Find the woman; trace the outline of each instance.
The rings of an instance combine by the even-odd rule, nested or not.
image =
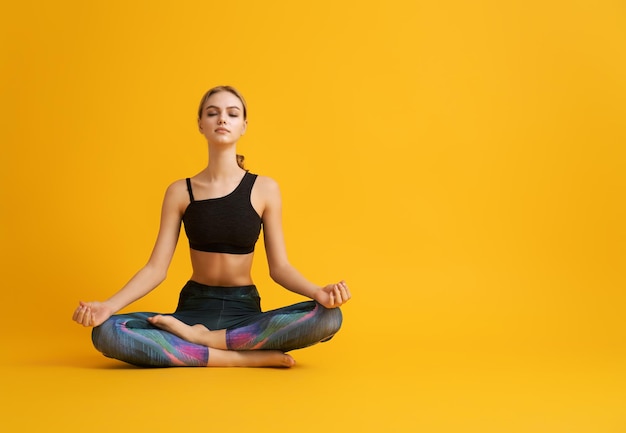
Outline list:
[[[247,128],[247,108],[244,100],[237,90],[229,86],[219,86],[208,91],[202,99],[198,113],[198,127],[208,142],[209,162],[206,168],[191,178],[176,181],[168,187],[163,201],[159,233],[149,261],[124,287],[104,302],[80,302],[72,319],[83,326],[93,326],[92,339],[96,348],[106,356],[141,366],[263,366],[292,367],[296,361],[285,352],[330,339],[340,329],[342,317],[339,307],[350,299],[351,293],[344,281],[320,287],[306,280],[288,261],[282,230],[280,193],[276,182],[267,177],[254,175],[243,168],[243,157],[236,154],[236,144]],[[164,280],[178,240],[182,222],[189,240],[192,269],[191,278],[181,291],[178,306],[174,313],[166,315],[150,313],[113,314],[152,291]],[[312,300],[267,312],[261,312],[259,295],[252,281],[251,272],[254,248],[262,226],[264,231],[264,241],[271,278],[280,285]]]

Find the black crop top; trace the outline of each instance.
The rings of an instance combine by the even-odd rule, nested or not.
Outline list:
[[[253,252],[260,233],[262,221],[250,201],[251,191],[256,179],[257,175],[246,172],[240,184],[230,193],[222,197],[195,201],[193,194],[190,179],[186,179],[190,202],[184,213],[182,218],[191,249],[208,252],[236,254],[247,254]]]

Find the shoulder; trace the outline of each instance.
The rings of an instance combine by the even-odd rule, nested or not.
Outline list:
[[[267,176],[257,175],[255,183],[255,188],[265,197],[269,197],[273,196],[280,195],[280,190],[278,182],[272,178]]]
[[[278,183],[272,178],[265,176],[257,175],[257,177],[253,188],[251,197],[253,206],[254,206],[265,221],[268,215],[268,211],[272,212],[281,208],[281,196]]]
[[[166,188],[164,200],[164,205],[170,207],[174,207],[181,211],[183,211],[190,202],[186,179],[180,179],[173,182]]]
[[[166,195],[188,195],[187,183],[186,179],[178,179],[170,184],[166,189]]]

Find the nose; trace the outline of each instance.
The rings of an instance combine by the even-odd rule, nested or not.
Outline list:
[[[220,113],[218,119],[218,124],[225,124],[226,122],[226,117],[227,117],[226,113]]]

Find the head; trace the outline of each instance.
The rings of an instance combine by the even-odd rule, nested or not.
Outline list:
[[[231,111],[234,113],[240,113],[243,120],[243,128],[241,132],[241,136],[245,132],[245,128],[247,124],[247,106],[244,98],[238,90],[231,86],[216,86],[205,93],[201,100],[198,110],[198,121],[201,132],[205,133],[202,129],[202,124],[203,116],[207,116],[209,114],[213,114],[207,105],[211,98],[215,95],[222,92],[227,92],[235,97],[236,104],[240,107]],[[237,162],[240,167],[244,168],[243,163],[244,159],[243,155],[237,155]]]
[[[208,99],[213,95],[220,92],[228,92],[234,95],[238,98],[241,103],[243,111],[243,119],[247,121],[247,106],[245,100],[239,91],[231,86],[223,85],[221,86],[217,86],[211,89],[206,92],[201,100],[198,110],[198,119],[200,119],[205,105]]]

